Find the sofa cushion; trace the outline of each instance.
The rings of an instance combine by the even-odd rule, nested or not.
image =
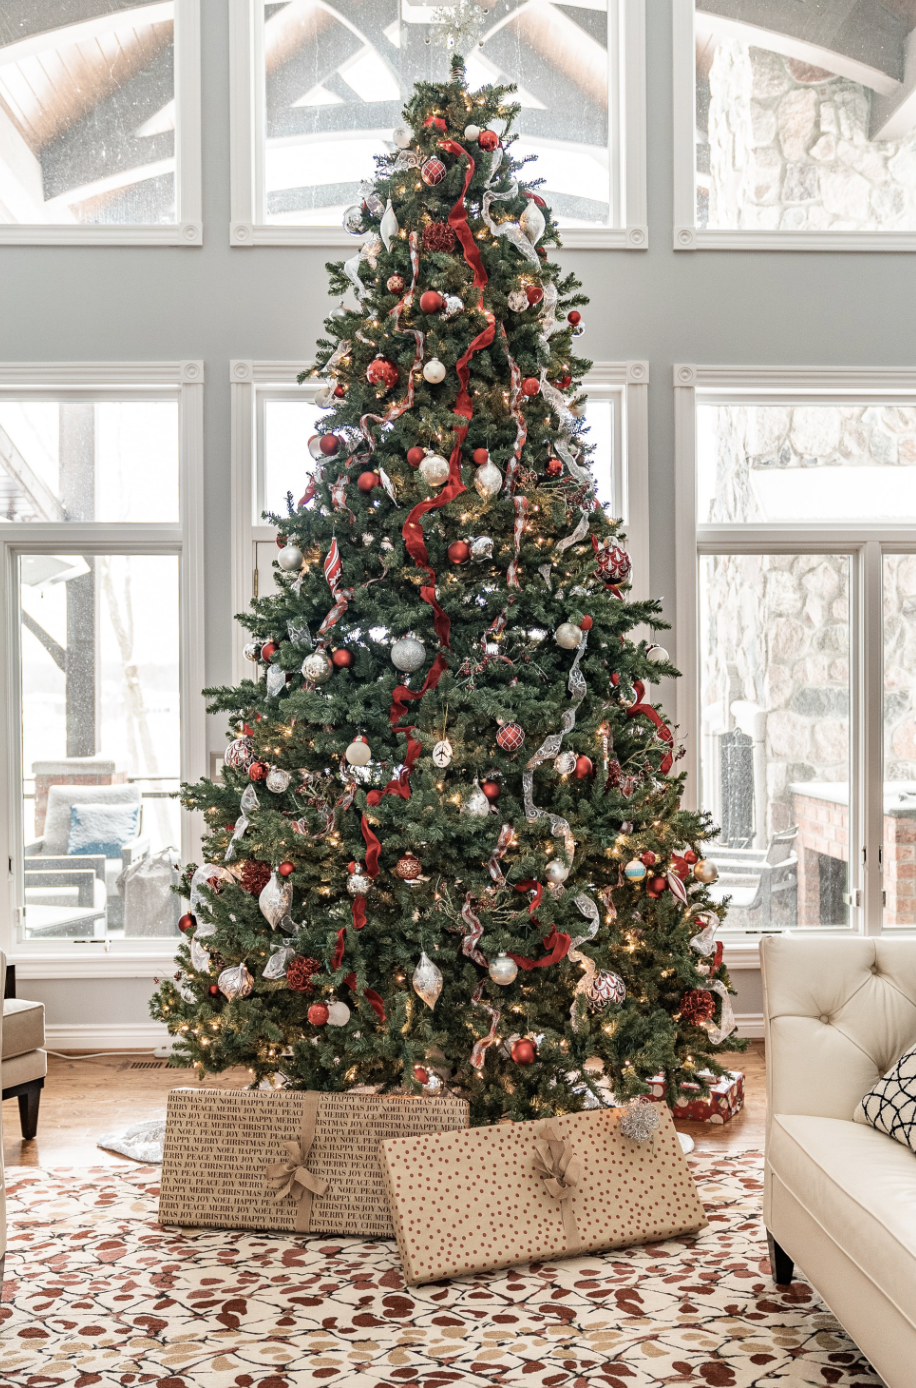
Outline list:
[[[20,999],[6,999],[3,1004],[2,1047],[2,1057],[4,1061],[18,1055],[40,1048],[44,1045],[44,1004]]]
[[[768,1164],[794,1197],[913,1325],[916,1321],[916,1163],[911,1152],[875,1129],[846,1120],[800,1115],[776,1115],[772,1118],[767,1149]]]
[[[0,1066],[0,1084],[4,1090],[45,1077],[47,1073],[47,1053],[40,1049],[4,1060]]]
[[[853,1115],[854,1121],[870,1125],[916,1152],[916,1046],[906,1051],[888,1071],[864,1096]]]

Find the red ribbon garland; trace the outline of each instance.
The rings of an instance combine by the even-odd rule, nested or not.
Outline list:
[[[364,896],[356,896],[352,902],[352,915],[354,928],[358,930],[363,928],[366,923],[366,908]]]
[[[534,913],[540,905],[543,895],[543,887],[535,879],[525,879],[515,884],[515,890],[521,893],[526,893],[533,890],[535,894],[529,905],[529,916],[534,919]]]
[[[649,704],[644,702],[645,686],[640,680],[633,680],[636,701],[625,710],[628,717],[633,717],[640,713],[644,714],[656,727],[659,740],[673,747],[673,733],[656,710]],[[661,762],[659,769],[662,774],[667,774],[673,766],[673,753],[668,749]]]
[[[489,280],[481,258],[479,249],[468,225],[465,200],[476,167],[474,159],[466,149],[453,140],[442,140],[439,147],[456,156],[464,155],[468,161],[463,188],[459,198],[449,213],[448,222],[455,232],[462,246],[466,262],[474,273],[474,287],[482,289]]]
[[[519,967],[526,971],[544,967],[558,962],[566,956],[571,946],[571,938],[569,934],[558,932],[554,926],[549,935],[543,938],[544,947],[550,952],[537,961],[511,952],[510,956]]]
[[[367,988],[363,991],[363,996],[375,1012],[381,1022],[387,1021],[382,998],[375,990]],[[343,984],[355,992],[357,987],[356,973],[350,973],[343,980]]]

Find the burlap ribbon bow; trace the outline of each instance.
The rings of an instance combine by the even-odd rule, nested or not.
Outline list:
[[[534,1143],[534,1168],[548,1194],[560,1203],[569,1254],[581,1243],[572,1200],[582,1173],[582,1164],[569,1143],[560,1137],[549,1123],[545,1123]]]
[[[299,1142],[287,1142],[282,1145],[287,1154],[287,1161],[268,1165],[265,1173],[268,1183],[277,1187],[276,1202],[291,1197],[297,1204],[295,1227],[296,1232],[308,1232],[310,1225],[310,1219],[313,1196],[323,1195],[329,1188],[328,1182],[309,1171],[305,1163],[314,1140],[319,1096],[315,1093],[307,1093],[305,1097],[305,1104],[302,1117]]]

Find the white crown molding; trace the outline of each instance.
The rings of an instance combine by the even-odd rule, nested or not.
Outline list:
[[[17,985],[21,980],[59,979],[156,978],[175,971],[174,954],[178,944],[177,939],[173,945],[164,943],[161,951],[147,951],[133,955],[113,950],[105,953],[104,946],[74,946],[72,952],[60,949],[39,953],[34,946],[25,945],[12,948],[6,961],[16,967]]]
[[[203,224],[199,221],[187,221],[177,225],[135,226],[17,224],[0,225],[0,246],[24,245],[53,246],[75,245],[84,246],[185,246],[200,247],[203,243]]]
[[[674,239],[674,250],[681,250],[827,252],[916,252],[916,231],[769,231],[730,229],[700,229],[676,227]]]
[[[45,1024],[45,1044],[48,1049],[55,1050],[102,1051],[107,1050],[148,1050],[163,1047],[171,1048],[172,1041],[164,1024],[148,1023],[122,1024],[91,1023],[83,1024]]]
[[[247,359],[232,359],[229,364],[229,379],[232,384],[267,385],[296,385],[298,376],[304,371],[310,370],[314,363],[309,359],[294,361],[254,361]],[[309,384],[309,388],[317,389],[321,383],[317,379]]]
[[[898,391],[907,393],[916,391],[916,368],[889,366],[850,367],[772,366],[713,366],[678,363],[673,368],[675,386],[761,395],[778,391],[801,392],[889,394]]]
[[[164,385],[203,384],[205,378],[204,363],[201,359],[170,362],[85,361],[81,362],[0,362],[0,387],[11,386],[35,389],[72,386],[135,386],[152,387]]]

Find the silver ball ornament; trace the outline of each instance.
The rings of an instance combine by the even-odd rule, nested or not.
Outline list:
[[[714,883],[718,879],[719,871],[717,866],[712,860],[700,859],[693,865],[693,873],[696,880],[707,885]]]
[[[464,307],[463,299],[456,295],[446,295],[442,312],[442,316],[447,319],[453,318],[463,311]]]
[[[397,669],[406,673],[412,673],[421,667],[426,659],[426,652],[424,644],[411,635],[397,640],[392,644],[390,655],[392,662]]]
[[[470,545],[471,559],[476,562],[483,562],[492,559],[493,555],[494,542],[492,538],[488,536],[480,536],[470,540]]]
[[[289,785],[292,778],[290,771],[274,766],[272,766],[269,770],[264,783],[267,789],[274,793],[281,793],[285,792]]]
[[[313,652],[304,659],[301,668],[301,673],[305,679],[315,684],[321,684],[329,679],[333,671],[332,663],[323,652]]]
[[[392,136],[393,141],[397,147],[404,150],[409,149],[413,142],[414,138],[413,130],[403,124],[394,128]]]
[[[347,890],[351,896],[363,896],[369,893],[371,885],[371,879],[366,876],[361,872],[357,872],[349,874],[347,885]]]
[[[430,1073],[428,1078],[422,1087],[425,1093],[431,1096],[435,1096],[439,1094],[443,1087],[443,1082],[437,1074]]]
[[[571,622],[564,622],[555,630],[555,639],[558,645],[565,649],[577,649],[582,639],[582,629]]]
[[[483,499],[491,499],[499,493],[503,483],[503,473],[491,461],[477,468],[474,475],[474,488]]]
[[[441,972],[435,964],[429,958],[424,951],[421,955],[412,978],[412,985],[418,996],[432,1011],[443,988],[443,977]]]
[[[295,572],[301,569],[304,558],[303,552],[297,545],[288,544],[279,550],[278,559],[279,568],[287,572]]]
[[[443,363],[436,358],[432,358],[423,365],[423,375],[426,381],[432,384],[436,384],[440,383],[444,380],[446,373],[446,369]]]
[[[323,386],[315,392],[314,403],[320,408],[326,408],[333,404],[334,396],[334,392],[332,386]]]
[[[461,805],[461,813],[470,817],[487,817],[491,811],[490,803],[479,787],[475,787]]]
[[[224,761],[227,766],[237,769],[246,769],[253,759],[253,747],[251,738],[247,736],[242,736],[228,743],[224,753]]]
[[[512,958],[502,951],[490,962],[488,970],[489,976],[492,981],[500,986],[508,986],[514,981],[518,973],[518,967]]]
[[[450,469],[448,461],[440,455],[433,453],[426,456],[420,464],[418,470],[420,475],[429,486],[441,486],[448,480]]]
[[[546,865],[545,874],[548,882],[553,885],[559,885],[566,881],[569,875],[570,869],[564,861],[557,859],[553,859]]]
[[[359,205],[354,204],[345,209],[342,219],[342,224],[345,230],[352,235],[358,235],[362,234],[363,211]]]
[[[260,657],[261,642],[247,642],[243,648],[243,655],[245,659],[257,663]]]
[[[572,752],[561,752],[554,760],[554,768],[559,775],[569,775],[575,770],[576,764],[576,754]]]
[[[507,297],[508,307],[514,312],[524,312],[529,306],[527,295],[524,290],[511,290]]]
[[[648,661],[654,664],[659,664],[668,663],[669,659],[669,653],[665,648],[657,644],[653,644],[648,647],[645,654]]]

